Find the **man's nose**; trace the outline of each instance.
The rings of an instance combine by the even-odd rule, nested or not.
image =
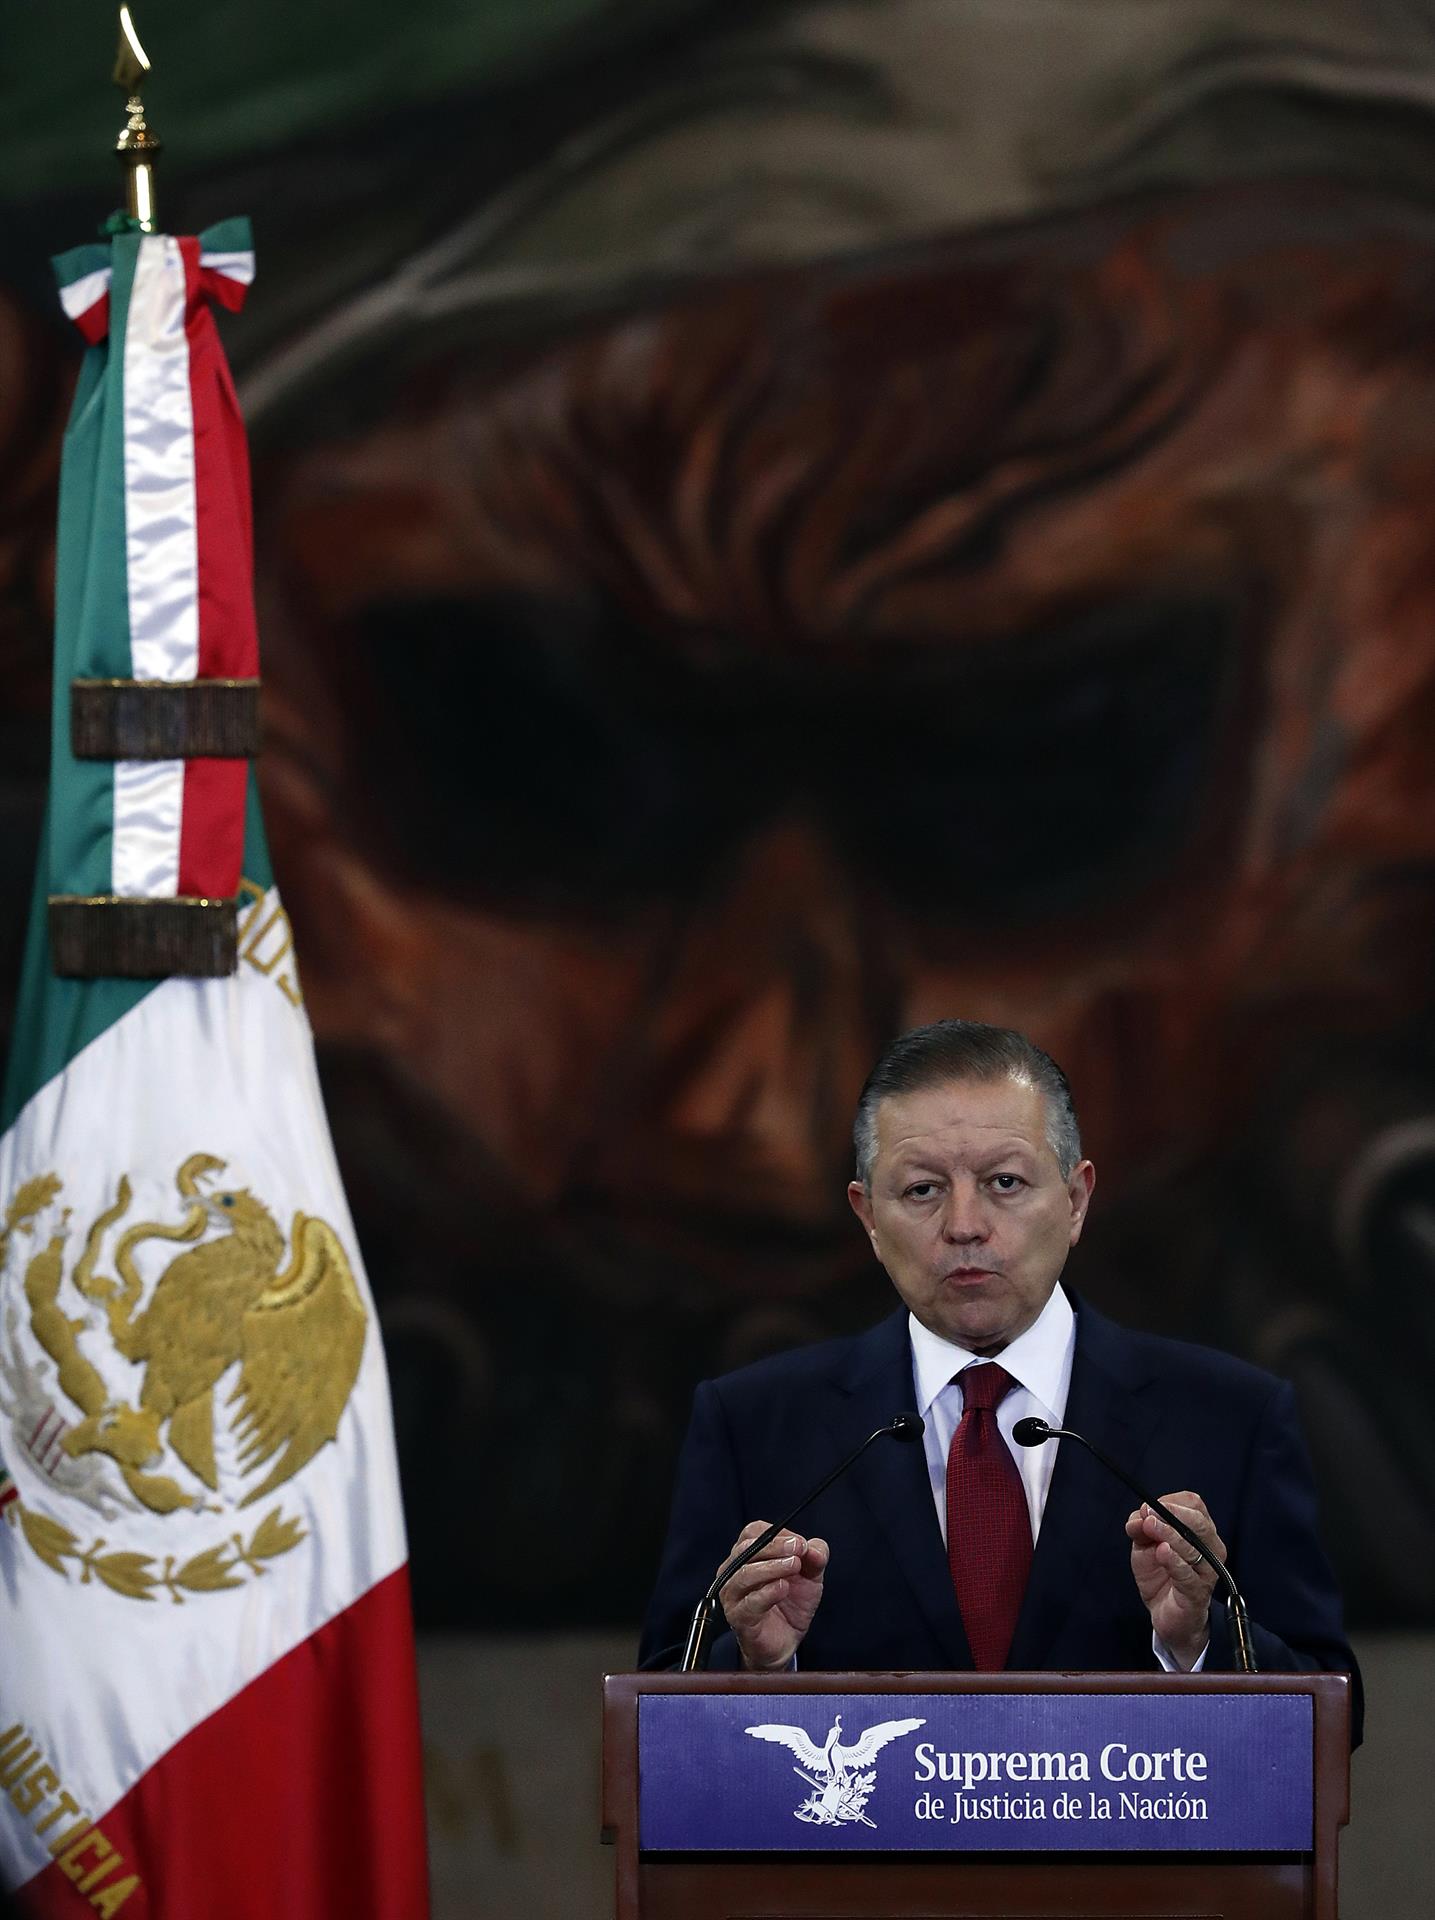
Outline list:
[[[944,1239],[950,1243],[957,1244],[983,1241],[988,1235],[988,1221],[980,1194],[974,1183],[955,1181],[948,1192],[942,1214],[942,1230]]]

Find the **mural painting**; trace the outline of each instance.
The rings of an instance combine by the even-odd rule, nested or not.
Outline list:
[[[423,234],[404,194],[309,274],[301,216],[277,203],[272,317],[234,335],[254,435],[266,697],[265,800],[348,1191],[385,1320],[422,1623],[506,1628],[629,1623],[645,1596],[692,1383],[761,1353],[871,1321],[888,1296],[845,1205],[851,1107],[871,1058],[894,1031],[951,1012],[1022,1025],[1068,1067],[1102,1190],[1071,1279],[1117,1318],[1230,1348],[1296,1380],[1354,1619],[1417,1624],[1435,1609],[1435,1448],[1420,1418],[1435,1368],[1435,770],[1435,223],[1414,187],[1430,133],[1417,100],[1377,153],[1357,88],[1314,85],[1309,48],[1164,46],[1163,88],[1113,117],[1101,152],[1081,145],[1106,81],[1104,39],[1039,142],[1013,47],[990,27],[1022,171],[974,173],[922,201],[940,118],[911,108],[925,20],[944,59],[973,55],[959,8],[749,8],[746,40],[702,11],[610,68],[596,96],[556,71],[536,152],[522,86],[492,104],[514,147],[479,132],[456,94],[449,119],[381,129],[399,165],[439,182]],[[6,305],[0,561],[11,579],[7,888],[18,917],[43,766],[49,523],[67,349],[24,284]],[[345,145],[291,159],[313,198],[338,195]],[[196,205],[255,186],[219,164],[182,190]],[[1255,102],[1283,101],[1262,145],[1233,150],[1216,132],[1261,122]],[[773,186],[762,153],[806,154]]]

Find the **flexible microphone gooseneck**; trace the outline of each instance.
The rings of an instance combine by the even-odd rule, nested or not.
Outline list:
[[[1025,1447],[1040,1445],[1051,1439],[1071,1439],[1086,1448],[1101,1464],[1190,1544],[1213,1570],[1225,1588],[1229,1602],[1238,1665],[1241,1672],[1253,1674],[1258,1671],[1250,1642],[1249,1620],[1246,1604],[1228,1568],[1210,1552],[1198,1536],[1163,1503],[1146,1492],[1137,1481],[1087,1438],[1071,1429],[1051,1426],[1039,1417],[1030,1416],[1017,1421],[1013,1429],[1013,1440]]]
[[[813,1488],[781,1519],[770,1526],[745,1548],[723,1565],[698,1604],[693,1616],[679,1672],[685,1673],[701,1670],[706,1664],[708,1635],[716,1615],[718,1596],[729,1579],[759,1553],[829,1486],[849,1469],[874,1442],[885,1436],[907,1443],[920,1439],[925,1422],[915,1413],[903,1412],[894,1417],[890,1423],[874,1431],[846,1458]]]

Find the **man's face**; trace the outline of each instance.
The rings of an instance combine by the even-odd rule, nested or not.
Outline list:
[[[1070,1249],[1079,1238],[1094,1182],[1094,1168],[1084,1160],[1064,1179],[1046,1135],[1046,1096],[1031,1086],[1009,1076],[993,1082],[956,1081],[886,1099],[876,1111],[877,1146],[869,1190],[854,1180],[848,1198],[870,1236],[874,1251],[909,1309],[929,1330],[971,1351],[997,1353],[1034,1323],[1054,1289]]]

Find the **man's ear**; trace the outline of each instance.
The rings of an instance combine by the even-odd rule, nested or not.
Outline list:
[[[862,1182],[854,1180],[848,1184],[847,1193],[849,1203],[866,1231],[874,1251],[878,1253],[875,1217],[870,1194]]]
[[[1069,1245],[1075,1246],[1081,1235],[1095,1183],[1095,1166],[1088,1160],[1082,1160],[1074,1169],[1067,1183],[1072,1219]]]

